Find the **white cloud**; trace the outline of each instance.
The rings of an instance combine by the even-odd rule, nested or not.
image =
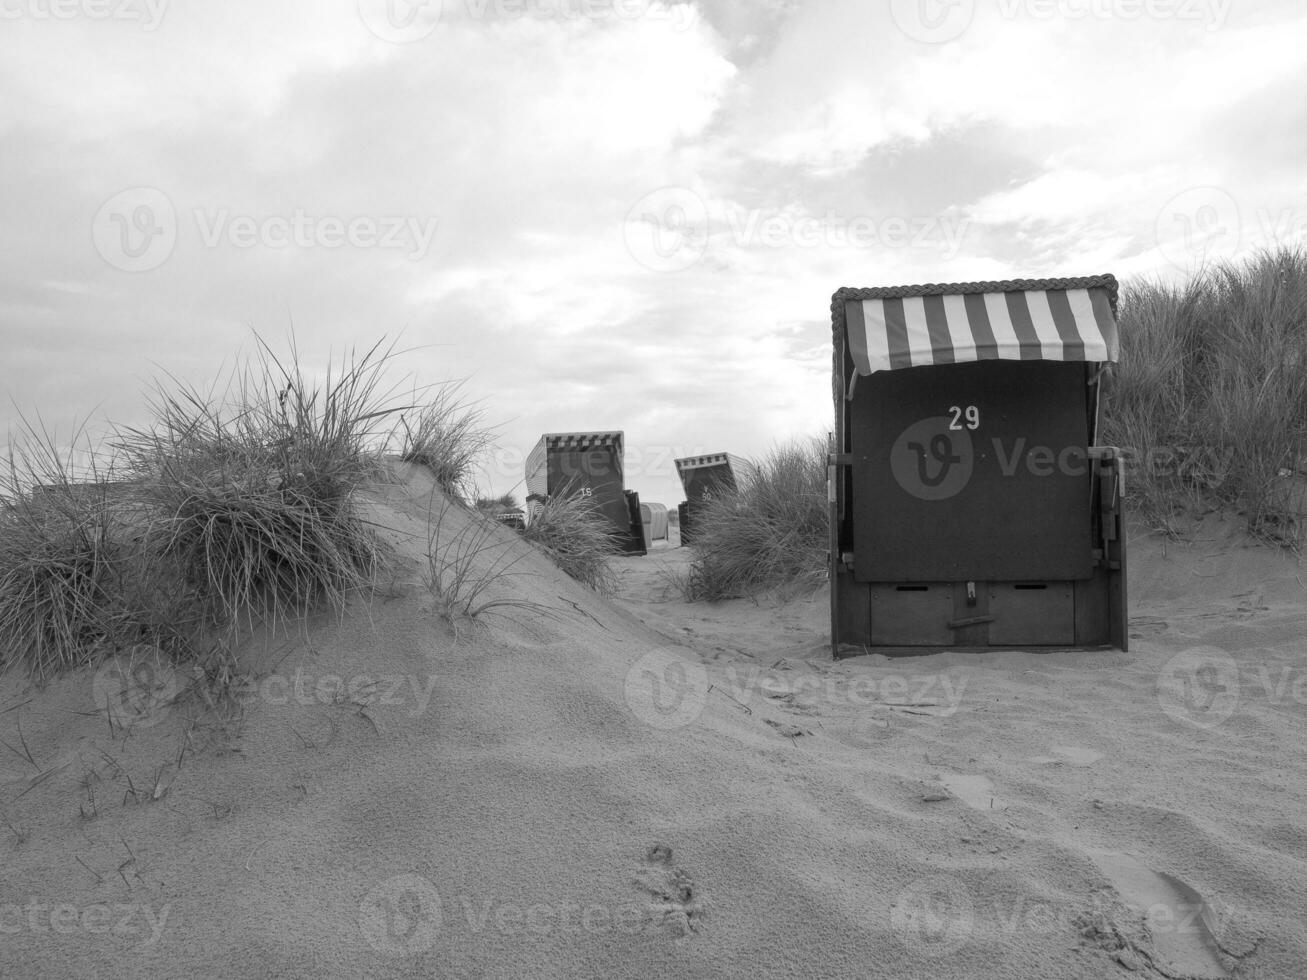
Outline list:
[[[1232,113],[1249,120],[1296,100],[1306,14],[1291,4],[1240,2],[1218,29],[1166,19],[1042,19],[1008,0],[977,0],[975,19],[954,44],[923,45],[897,29],[886,4],[849,1],[643,5],[644,17],[560,17],[537,3],[522,9],[447,0],[439,24],[412,43],[387,43],[368,31],[353,0],[169,5],[157,30],[104,22],[6,21],[0,40],[0,338],[6,345],[0,389],[48,415],[84,415],[99,407],[126,421],[140,421],[139,383],[160,365],[201,383],[257,328],[278,341],[291,322],[310,356],[398,331],[415,350],[395,365],[426,381],[462,376],[504,426],[505,445],[528,448],[543,430],[619,426],[631,445],[757,453],[775,439],[829,425],[829,297],[836,287],[1111,271],[1122,275],[1177,268],[1187,220],[1213,243],[1248,249],[1271,227],[1302,237],[1307,186],[1295,153],[1267,154],[1293,136],[1293,112],[1249,148],[1223,134]],[[401,216],[437,222],[430,250],[417,259],[388,250],[203,246],[195,210],[264,219],[304,211],[320,217]],[[131,275],[105,265],[91,243],[91,219],[105,200],[136,185],[164,190],[182,218],[174,253],[156,270]],[[702,255],[676,271],[654,271],[627,249],[628,212],[653,191],[669,187],[689,190],[703,202]],[[944,222],[970,220],[952,249],[895,239],[895,222]],[[636,487],[669,504],[680,498],[668,466]],[[1235,200],[1237,236],[1220,197],[1176,196],[1209,185]],[[859,220],[874,233],[859,243],[837,237]],[[0,431],[15,417],[0,407]]]

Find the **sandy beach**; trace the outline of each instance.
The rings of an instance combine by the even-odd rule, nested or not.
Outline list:
[[[1213,518],[1186,544],[1138,534],[1131,544],[1132,651],[829,658],[826,593],[706,605],[681,602],[668,583],[689,552],[660,543],[647,557],[619,559],[620,594],[607,601],[531,554],[495,586],[543,606],[456,628],[436,615],[420,574],[433,486],[417,469],[367,502],[395,551],[395,581],[370,600],[356,599],[342,621],[321,616],[299,634],[250,641],[237,705],[217,712],[191,696],[168,702],[189,678],[158,669],[148,698],[108,666],[33,689],[15,675],[0,680],[0,841],[7,871],[0,886],[0,973],[7,976],[888,977],[1296,977],[1307,958],[1304,809],[1307,766],[1299,747],[1307,690],[1299,655],[1307,602],[1294,559],[1247,543],[1230,525]],[[504,548],[525,547],[505,528]]]

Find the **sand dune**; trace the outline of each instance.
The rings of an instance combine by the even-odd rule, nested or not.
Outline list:
[[[0,972],[2,976],[907,977],[1300,976],[1307,958],[1304,722],[1307,688],[1300,652],[1307,602],[1292,559],[1245,544],[1216,520],[1187,546],[1137,536],[1131,551],[1132,652],[946,654],[829,660],[825,595],[689,606],[668,595],[664,573],[687,560],[677,548],[621,560],[621,595],[606,602],[531,555],[501,587],[547,607],[456,630],[434,614],[420,575],[431,483],[414,472],[369,504],[397,551],[399,575],[370,605],[359,600],[342,623],[321,617],[300,636],[251,643],[244,655],[253,677],[242,717],[223,720],[188,700],[171,707],[122,700],[114,730],[96,704],[122,687],[112,674],[70,676],[37,693],[13,676],[0,682],[0,850]],[[184,685],[185,675],[156,677],[161,693]]]

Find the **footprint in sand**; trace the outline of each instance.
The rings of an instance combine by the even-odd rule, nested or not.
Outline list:
[[[657,842],[647,850],[641,869],[637,871],[634,884],[653,898],[648,910],[654,921],[665,930],[678,937],[688,936],[701,928],[704,911],[693,881],[688,874],[673,864],[671,847]]]
[[[792,692],[772,693],[766,695],[769,700],[778,707],[791,712],[806,715],[815,715],[819,713],[816,704],[809,700],[804,699]]]
[[[980,774],[944,773],[937,777],[952,795],[960,799],[969,806],[977,810],[996,811],[1006,809],[1007,804],[996,796],[992,782],[986,777]]]
[[[1229,975],[1222,962],[1219,937],[1223,930],[1217,911],[1201,894],[1181,880],[1164,872],[1156,871],[1132,856],[1115,851],[1094,851],[1090,855],[1128,907],[1142,919],[1144,941],[1122,941],[1132,953],[1145,960],[1166,976],[1193,978],[1223,978]],[[1130,931],[1115,925],[1107,932],[1120,939]]]
[[[1079,767],[1087,767],[1092,765],[1103,758],[1103,754],[1088,748],[1077,746],[1055,746],[1051,748],[1052,755],[1031,757],[1030,761],[1042,765],[1069,765]]]
[[[1158,635],[1167,632],[1171,625],[1165,620],[1160,618],[1148,616],[1138,616],[1130,618],[1129,627],[1129,634],[1130,638],[1142,639]]]
[[[782,736],[793,740],[799,737],[811,735],[811,731],[792,725],[787,724],[770,719],[764,719],[765,723],[776,731]]]

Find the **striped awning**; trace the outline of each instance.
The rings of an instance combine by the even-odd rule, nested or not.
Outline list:
[[[622,473],[624,449],[624,432],[620,430],[605,431],[557,433],[547,433],[542,435],[527,457],[525,463],[525,479],[528,496],[544,497],[550,493],[548,455],[563,452],[586,452],[593,449],[610,447],[614,449],[615,465],[618,475]]]
[[[843,313],[849,351],[857,374],[866,375],[885,370],[996,359],[1115,362],[1120,354],[1115,314],[1116,281],[1108,275],[1089,279],[1003,282],[946,286],[899,287],[894,289],[843,289],[836,293],[833,314]]]
[[[741,458],[727,452],[720,452],[691,457],[678,458],[674,459],[674,464],[679,472],[698,468],[711,467],[726,464],[733,467],[738,465],[742,462]]]
[[[585,450],[610,446],[616,447],[619,451],[623,448],[624,432],[619,431],[609,431],[558,433],[545,434],[542,438],[548,449],[559,450]]]

